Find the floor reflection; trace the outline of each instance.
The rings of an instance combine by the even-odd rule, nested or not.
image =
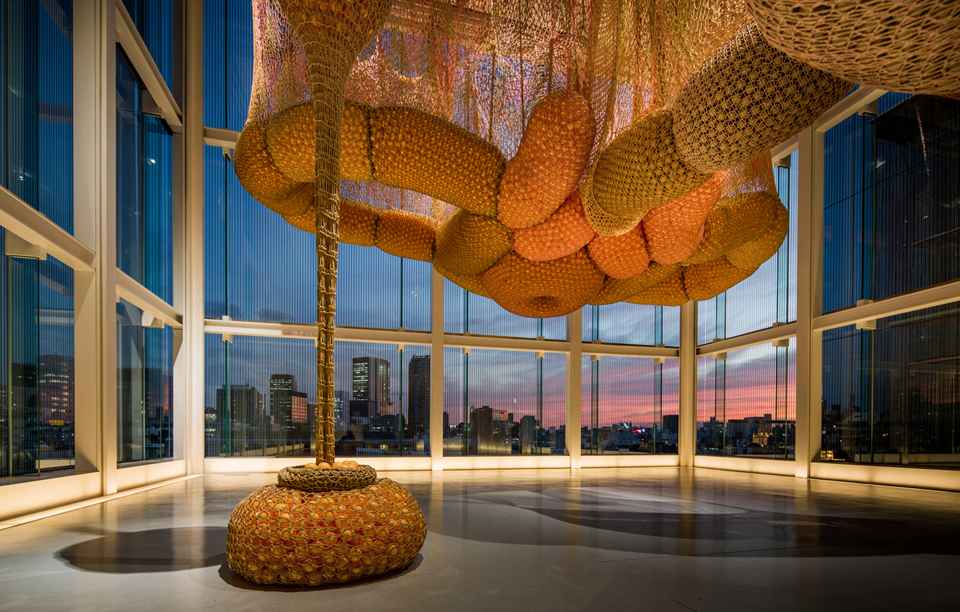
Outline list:
[[[910,518],[816,515],[789,509],[767,511],[701,501],[690,501],[638,490],[615,487],[547,488],[538,491],[458,486],[444,493],[442,508],[435,503],[425,507],[429,530],[451,537],[492,543],[546,546],[580,545],[610,550],[686,556],[710,553],[703,546],[688,546],[687,542],[709,544],[713,553],[731,553],[752,556],[833,557],[923,554],[960,555],[960,524],[945,530],[943,525]],[[511,510],[510,514],[497,513],[492,507]],[[610,537],[618,535],[641,536],[633,539]],[[534,514],[550,520],[531,519]]]
[[[59,551],[57,556],[71,565],[83,570],[95,572],[126,573],[162,572],[184,570],[220,565],[226,561],[225,547],[227,531],[226,526],[212,527],[190,527],[157,529],[131,532],[108,532],[98,537],[75,544]]]

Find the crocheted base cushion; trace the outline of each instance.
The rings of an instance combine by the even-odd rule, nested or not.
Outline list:
[[[314,492],[273,485],[259,489],[239,503],[232,513],[228,527],[226,547],[230,569],[249,581],[262,584],[313,586],[352,581],[407,567],[419,553],[426,536],[426,523],[415,498],[401,485],[388,479],[381,479],[366,487],[345,491]]]
[[[342,468],[338,467],[330,468],[309,468],[302,466],[285,467],[278,473],[278,485],[310,491],[350,490],[368,486],[377,480],[376,470],[368,465],[361,465],[356,469]]]

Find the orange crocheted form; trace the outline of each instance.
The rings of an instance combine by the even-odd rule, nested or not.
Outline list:
[[[230,569],[252,582],[263,584],[314,586],[347,582],[381,574],[409,566],[421,549],[426,537],[426,523],[417,502],[405,488],[385,477],[365,487],[350,490],[315,491],[272,485],[257,490],[238,504],[232,513],[228,527],[226,548]]]
[[[337,254],[329,240],[376,247],[394,255],[431,262],[442,275],[468,290],[492,297],[506,309],[525,316],[559,316],[588,304],[628,300],[664,304],[722,291],[776,252],[784,224],[765,150],[813,121],[850,87],[847,82],[798,62],[765,42],[742,0],[587,0],[578,4],[545,0],[471,0],[442,4],[394,0],[386,12],[384,27],[353,59],[338,116],[318,115],[316,74],[334,73],[346,59],[330,55],[358,42],[373,25],[374,0],[358,2],[359,14],[347,20],[347,34],[301,12],[291,23],[285,10],[303,11],[307,0],[255,0],[255,75],[250,114],[235,151],[235,167],[242,184],[259,200],[304,232],[324,228],[319,253]],[[337,142],[318,147],[320,135],[335,132]],[[328,192],[340,191],[335,221]],[[327,180],[327,190],[304,188]],[[340,186],[328,183],[335,172]]]

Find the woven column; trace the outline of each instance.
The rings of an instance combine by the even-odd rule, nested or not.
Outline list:
[[[280,0],[280,5],[285,15],[293,26],[306,54],[313,97],[316,143],[316,245],[318,261],[317,304],[318,341],[317,442],[315,453],[317,461],[333,462],[335,454],[334,411],[334,327],[339,228],[339,199],[341,128],[346,80],[359,52],[381,29],[389,11],[391,0],[344,0],[321,3],[309,0]]]

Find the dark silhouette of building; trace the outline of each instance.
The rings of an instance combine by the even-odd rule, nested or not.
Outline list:
[[[294,425],[292,407],[293,395],[297,390],[296,377],[291,374],[273,374],[270,378],[269,386],[270,390],[270,412],[272,423],[278,426],[288,428]]]
[[[291,402],[291,423],[298,426],[307,425],[310,421],[310,416],[308,399],[306,393],[293,391],[290,396]]]
[[[365,410],[368,417],[389,413],[390,399],[390,363],[386,360],[369,356],[365,357],[354,358],[352,364],[352,386],[351,417],[354,413],[353,402],[369,402]]]
[[[473,408],[470,413],[470,426],[469,430],[470,444],[478,454],[510,454],[512,448],[507,444],[508,422],[509,413],[505,410],[493,409],[489,406],[483,406],[479,408]]]
[[[408,386],[408,414],[410,421],[411,434],[416,438],[422,439],[427,435],[429,424],[430,392],[430,355],[416,355],[411,358],[409,363]]]
[[[262,425],[265,419],[265,401],[264,394],[259,393],[256,388],[249,385],[231,385],[217,390],[216,399],[217,404],[216,408],[217,420],[222,423],[243,424],[258,427]],[[227,413],[229,405],[229,419]]]
[[[537,434],[539,426],[535,416],[531,415],[526,415],[521,417],[519,430],[520,448],[521,454],[534,454],[539,452]]]
[[[57,425],[72,424],[74,420],[75,403],[74,357],[65,355],[40,355],[38,369],[38,381],[40,400],[40,419],[44,424]]]

